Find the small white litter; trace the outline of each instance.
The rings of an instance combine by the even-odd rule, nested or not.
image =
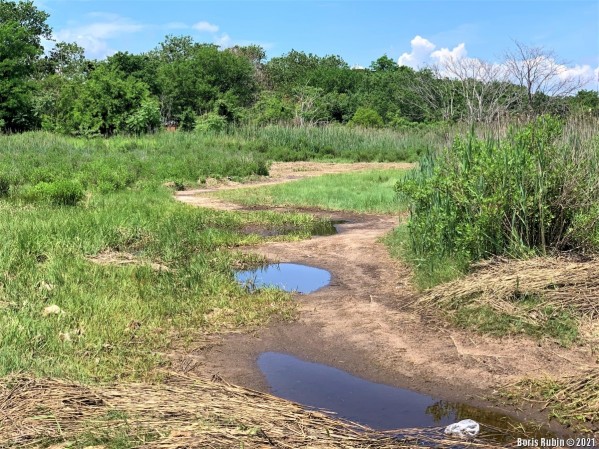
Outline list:
[[[462,439],[471,439],[475,437],[479,434],[480,430],[480,425],[475,421],[470,419],[466,419],[456,423],[448,425],[445,429],[444,433],[447,435],[454,436],[458,437]]]

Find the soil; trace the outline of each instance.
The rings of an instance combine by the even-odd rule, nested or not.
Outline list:
[[[204,345],[174,357],[176,367],[208,375],[218,375],[230,382],[267,392],[268,386],[256,364],[257,355],[266,351],[284,352],[303,359],[329,365],[369,380],[414,390],[447,400],[488,407],[496,389],[524,377],[559,376],[579,373],[596,363],[596,359],[586,347],[565,349],[551,342],[539,342],[526,338],[493,338],[470,333],[444,325],[442,321],[414,311],[411,306],[418,293],[410,283],[410,269],[400,261],[392,259],[379,239],[398,225],[400,216],[361,214],[313,210],[315,214],[349,222],[337,226],[339,234],[312,238],[299,242],[276,242],[246,249],[266,256],[271,261],[307,264],[328,270],[332,275],[331,284],[309,295],[297,295],[299,319],[292,323],[275,323],[248,333],[239,333],[221,337],[214,344]],[[286,163],[273,165],[271,179],[253,185],[271,184],[319,174],[368,169],[396,167],[400,164],[346,164]],[[177,199],[193,205],[229,210],[244,209],[239,206],[201,194],[214,189],[177,192]],[[500,409],[520,418],[542,419],[533,409],[517,410],[496,402]],[[236,188],[253,186],[237,185]]]

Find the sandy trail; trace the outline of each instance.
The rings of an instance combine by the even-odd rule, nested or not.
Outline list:
[[[232,382],[267,392],[268,388],[256,364],[256,357],[263,351],[285,352],[309,360],[330,365],[367,379],[431,394],[445,399],[481,405],[480,398],[488,396],[498,387],[525,376],[574,374],[594,364],[595,359],[586,348],[565,349],[549,342],[540,344],[527,338],[490,338],[439,325],[415,312],[409,307],[417,294],[409,282],[411,272],[399,261],[392,259],[379,239],[398,225],[399,217],[318,211],[320,215],[351,222],[339,226],[339,234],[296,242],[270,243],[248,249],[274,261],[302,263],[326,269],[332,273],[332,284],[309,295],[298,295],[300,317],[296,323],[277,323],[250,334],[239,334],[226,337],[219,344],[209,348],[202,348],[184,355],[185,365],[207,374],[218,374]],[[177,199],[193,205],[229,210],[244,208],[205,195],[201,191],[177,192]],[[318,174],[317,163],[312,163],[307,170],[297,171],[294,164],[273,165],[274,178],[263,185]],[[359,170],[378,167],[368,164],[347,164],[338,171]],[[525,411],[519,416],[533,416],[533,411]],[[322,173],[333,169],[324,165]]]

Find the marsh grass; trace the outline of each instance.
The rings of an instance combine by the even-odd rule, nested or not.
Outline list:
[[[381,162],[414,161],[427,152],[442,148],[450,142],[456,130],[448,126],[435,126],[399,131],[387,129],[373,129],[353,128],[333,125],[318,127],[313,126],[297,127],[280,125],[258,126],[247,125],[233,128],[229,131],[230,135],[252,142],[251,148],[266,155],[270,160],[287,161],[297,161],[319,159],[353,162],[367,162],[376,161]]]
[[[224,190],[215,194],[220,198],[246,205],[288,206],[295,207],[314,207],[333,210],[339,210],[361,212],[399,214],[404,208],[404,204],[396,195],[394,191],[395,184],[405,175],[406,170],[368,170],[359,172],[327,175],[265,187],[230,190]]]
[[[454,266],[456,275],[464,272],[472,262],[498,255],[521,258],[558,250],[599,251],[599,140],[596,123],[562,123],[552,117],[544,116],[528,124],[511,127],[501,135],[489,134],[481,138],[475,132],[456,138],[452,145],[441,152],[428,154],[421,160],[420,169],[397,183],[398,194],[409,204],[410,218],[406,233],[397,233],[395,237],[406,239],[403,249],[406,257],[421,274],[419,278],[442,279],[435,271],[446,271],[448,260]]]
[[[27,187],[60,182],[76,182],[86,190],[105,192],[117,191],[138,184],[148,184],[159,185],[166,182],[172,182],[181,185],[196,185],[198,181],[208,177],[219,178],[228,177],[236,179],[254,175],[268,175],[268,164],[265,156],[251,151],[245,151],[249,144],[233,137],[183,133],[163,133],[139,138],[129,137],[117,137],[110,139],[77,139],[43,132],[16,135],[0,136],[0,194],[7,191],[5,184],[9,185],[12,195],[18,195],[27,191]]]

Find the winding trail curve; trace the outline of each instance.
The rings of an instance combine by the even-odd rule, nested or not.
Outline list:
[[[246,249],[261,254],[274,261],[302,263],[326,269],[332,273],[332,284],[309,295],[298,295],[299,321],[292,323],[276,323],[248,334],[237,334],[225,337],[218,345],[200,348],[185,355],[187,365],[205,374],[218,374],[229,381],[268,392],[265,381],[256,365],[256,357],[263,351],[285,352],[298,357],[340,368],[353,374],[373,381],[416,390],[450,400],[488,407],[486,399],[497,387],[526,376],[574,374],[588,367],[594,359],[586,348],[563,349],[551,343],[540,344],[527,338],[489,338],[447,327],[412,310],[411,305],[417,294],[410,284],[410,270],[399,261],[392,259],[379,239],[398,225],[399,218],[395,216],[309,210],[315,214],[349,222],[338,226],[338,235],[313,238],[299,242],[269,243]],[[326,172],[328,167],[308,164],[312,170],[295,171],[293,163],[283,167],[275,165],[274,172],[280,175],[265,183],[229,186],[224,188],[250,188],[260,185],[284,182]],[[177,192],[177,199],[191,205],[228,210],[241,210],[245,208],[206,195],[207,190]],[[343,169],[335,167],[336,172],[381,167],[390,168],[388,164],[344,164]],[[515,412],[501,405],[501,409],[519,417],[536,417],[532,411]]]

